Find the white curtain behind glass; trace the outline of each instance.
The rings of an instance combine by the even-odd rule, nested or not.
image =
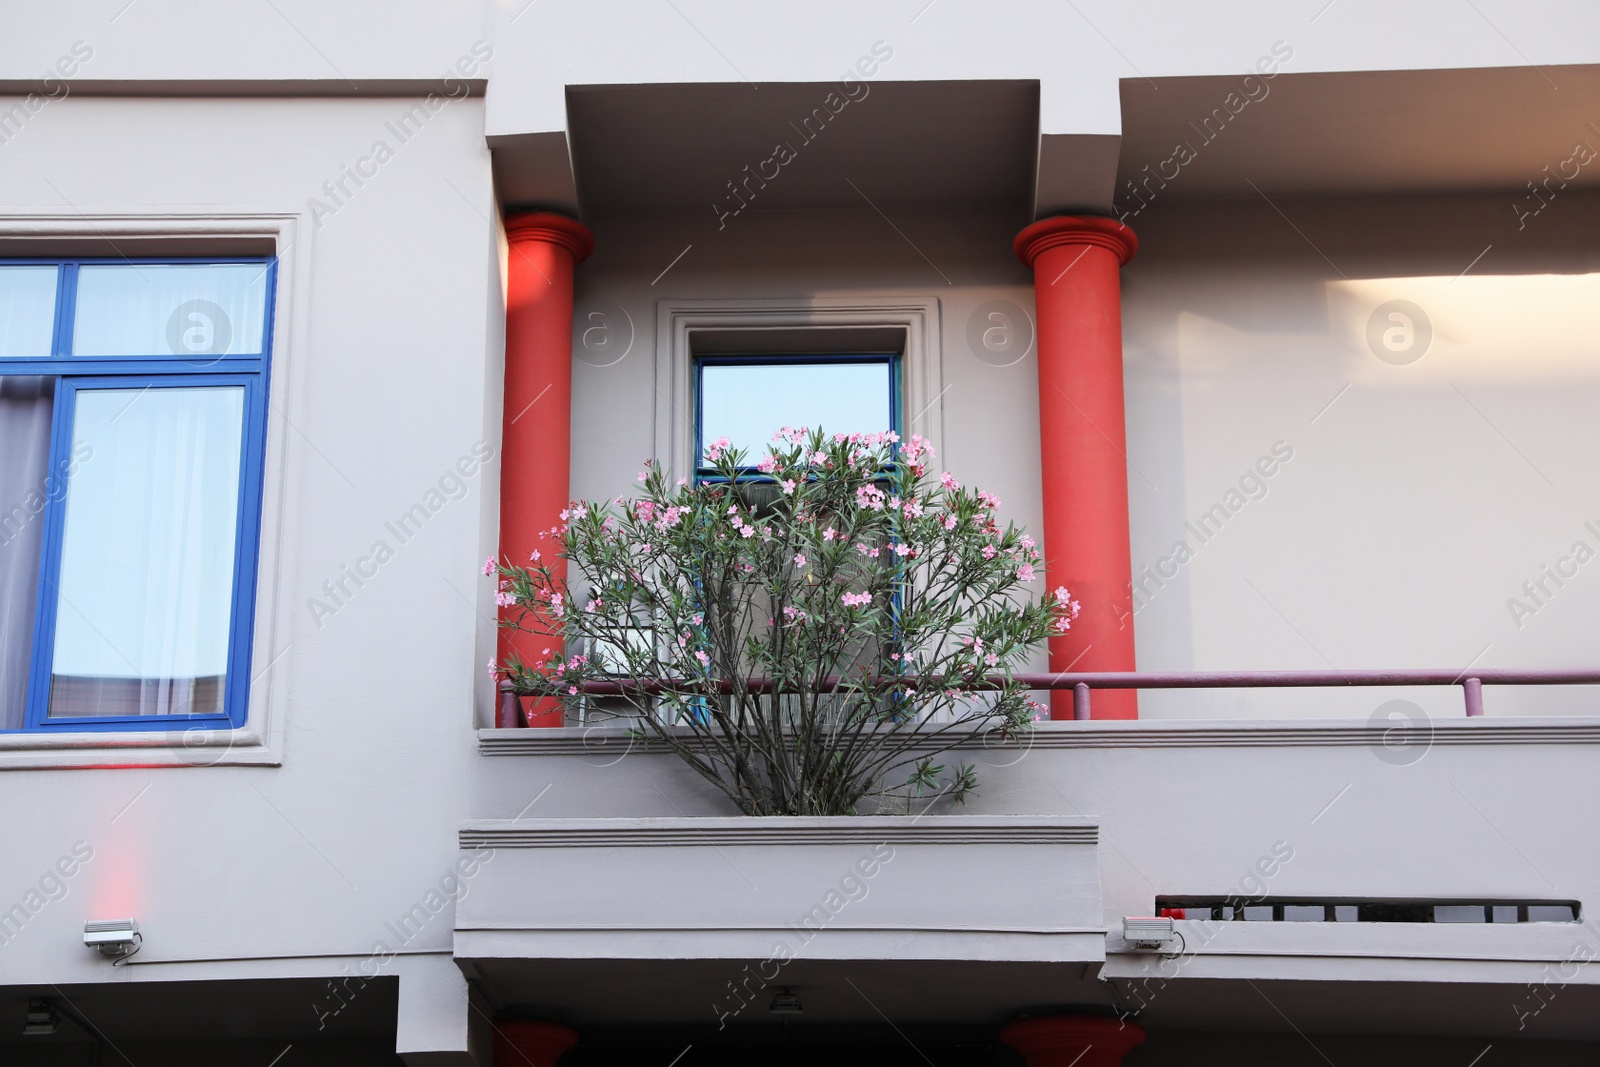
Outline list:
[[[54,331],[56,292],[58,268],[54,266],[10,266],[0,266],[0,357],[46,357],[51,354]]]
[[[57,483],[47,483],[52,401],[52,379],[31,376],[0,376],[0,519],[0,729],[23,728],[34,623],[46,495]]]
[[[73,348],[75,356],[170,355],[197,357],[262,351],[268,266],[258,263],[209,265],[84,265],[78,272]]]
[[[240,387],[80,390],[76,395],[73,429],[74,448],[93,452],[74,473],[68,493],[60,575],[50,712],[51,716],[200,714],[221,712],[231,614],[244,396]]]

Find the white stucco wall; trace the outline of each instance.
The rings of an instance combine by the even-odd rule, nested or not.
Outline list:
[[[0,769],[0,802],[17,814],[0,834],[7,908],[79,840],[94,855],[0,952],[0,983],[106,981],[113,972],[80,942],[84,919],[136,915],[146,938],[139,965],[117,973],[126,982],[247,973],[326,973],[369,954],[386,921],[403,915],[451,872],[462,782],[473,773],[474,700],[490,631],[478,563],[494,542],[499,421],[498,394],[500,281],[481,99],[449,102],[402,144],[389,127],[412,103],[395,99],[335,101],[76,99],[56,104],[2,149],[0,225],[39,215],[197,216],[241,210],[298,215],[299,245],[284,254],[269,440],[269,498],[263,540],[278,563],[259,597],[252,718],[271,712],[281,725],[276,767],[186,766],[67,771]],[[337,202],[323,188],[382,140],[394,154]],[[373,576],[335,596],[323,590],[384,541],[393,553]],[[451,923],[439,917],[405,947],[448,953]],[[404,544],[388,526],[420,502],[428,519]],[[251,964],[161,962],[284,957]],[[448,480],[464,456],[476,473]],[[196,750],[189,763],[227,757]]]

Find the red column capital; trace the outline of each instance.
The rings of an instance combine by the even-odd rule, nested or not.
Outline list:
[[[1137,252],[1138,240],[1128,227],[1111,218],[1063,215],[1034,222],[1015,237],[1014,252],[1035,274],[1044,554],[1048,590],[1065,586],[1083,607],[1070,632],[1050,639],[1049,659],[1051,671],[1128,671],[1135,670],[1121,323],[1120,269]],[[1132,689],[1094,692],[1092,714],[1096,718],[1137,718],[1137,694]],[[1052,695],[1052,718],[1074,718],[1072,693],[1059,691]]]
[[[572,337],[574,268],[595,249],[591,232],[575,219],[547,212],[523,212],[508,217],[504,224],[508,242],[501,478],[499,559],[505,563],[527,567],[532,552],[540,546],[539,533],[555,526],[570,500]],[[563,716],[558,701],[529,699],[523,712],[510,700],[502,702],[496,725],[562,726]],[[544,661],[544,650],[560,651],[560,640],[500,630],[497,657],[502,664],[514,656],[526,664]],[[558,576],[565,577],[564,564],[544,542],[545,556]]]
[[[1033,268],[1036,260],[1043,252],[1063,245],[1101,247],[1109,250],[1117,255],[1119,267],[1127,264],[1138,251],[1138,239],[1131,229],[1117,220],[1098,216],[1057,216],[1037,221],[1020,232],[1014,240],[1014,252],[1024,265]]]
[[[566,248],[575,264],[581,263],[593,253],[595,241],[592,233],[578,221],[555,213],[536,211],[514,213],[506,218],[504,226],[508,242],[515,245],[525,241],[542,241]]]
[[[1121,1019],[1086,1015],[1080,1016],[1063,1015],[1026,1018],[1008,1024],[1001,1032],[1001,1042],[1019,1051],[1029,1067],[1119,1067],[1126,1053],[1145,1041],[1145,1031],[1138,1025]]]
[[[493,1059],[494,1067],[555,1067],[560,1057],[577,1043],[578,1034],[568,1027],[555,1023],[527,1020],[503,1020],[494,1022]]]

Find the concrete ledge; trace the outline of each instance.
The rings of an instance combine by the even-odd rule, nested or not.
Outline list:
[[[458,834],[461,848],[563,848],[794,845],[836,846],[848,844],[963,845],[1095,845],[1099,829],[1088,821],[1036,816],[996,817],[940,816],[936,817],[866,816],[843,818],[758,818],[730,817],[617,819],[480,820],[466,823]]]
[[[467,823],[460,834],[464,858],[496,850],[456,909],[456,959],[764,959],[782,942],[793,955],[821,959],[923,959],[1057,962],[1103,960],[1104,941],[1096,826],[1088,820],[1062,817],[877,816],[828,818],[753,817],[501,820]]]
[[[1441,720],[1415,727],[1370,724],[1365,720],[1205,720],[1061,721],[1040,724],[1017,745],[1001,744],[988,737],[977,737],[959,747],[963,750],[1015,751],[1090,748],[1326,747],[1349,746],[1588,744],[1600,743],[1600,717],[1491,718]],[[486,756],[619,756],[625,754],[665,754],[665,748],[631,736],[626,727],[596,726],[552,729],[480,729],[479,752]]]

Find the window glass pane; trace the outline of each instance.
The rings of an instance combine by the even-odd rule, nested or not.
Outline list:
[[[0,266],[0,357],[46,357],[52,354],[54,331],[55,305],[58,270],[55,266]]]
[[[879,432],[891,429],[891,369],[888,363],[823,362],[802,364],[731,365],[708,363],[701,368],[702,443],[707,444],[723,436],[750,453],[747,461],[754,464],[778,429],[784,426],[821,428],[830,433]]]
[[[87,265],[79,268],[72,348],[76,356],[175,356],[203,360],[227,354],[250,354],[262,352],[268,265],[261,263],[203,265]]]
[[[45,523],[43,513],[48,498],[63,491],[62,477],[48,471],[53,378],[0,375],[0,508],[0,729],[23,728],[34,625],[39,564]]]
[[[49,716],[201,714],[222,712],[231,614],[244,401],[243,387],[212,387],[82,390],[76,394],[72,437],[77,466],[68,483],[49,708]]]

